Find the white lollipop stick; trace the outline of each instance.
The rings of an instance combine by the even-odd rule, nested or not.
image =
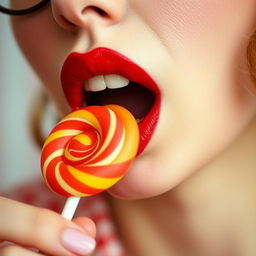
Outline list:
[[[64,217],[69,220],[72,220],[73,217],[77,207],[80,200],[80,197],[69,197],[66,201],[65,205],[61,214]]]

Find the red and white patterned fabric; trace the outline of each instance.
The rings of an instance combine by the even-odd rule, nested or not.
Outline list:
[[[123,246],[119,238],[112,218],[110,209],[106,201],[106,197],[103,193],[95,196],[81,199],[75,215],[75,217],[80,216],[86,216],[92,219],[96,223],[97,231],[97,238],[96,236],[97,247],[95,252],[92,256],[125,256],[126,254]],[[50,191],[42,181],[38,181],[28,184],[22,185],[13,190],[6,193],[1,193],[1,195],[9,198],[35,206],[47,208],[60,213],[65,203],[66,199],[55,194]]]

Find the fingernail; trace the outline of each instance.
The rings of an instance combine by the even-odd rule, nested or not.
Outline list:
[[[95,248],[96,244],[95,240],[91,237],[81,232],[74,229],[65,229],[61,236],[62,243],[65,248],[70,251],[81,255],[85,255],[92,252]]]

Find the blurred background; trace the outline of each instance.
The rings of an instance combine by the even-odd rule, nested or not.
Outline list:
[[[29,117],[32,107],[33,99],[38,93],[40,83],[20,52],[16,44],[11,31],[7,15],[0,14],[0,189],[3,190],[27,181],[36,177],[40,177],[39,155],[40,153],[38,148],[33,141],[30,134],[29,125]]]

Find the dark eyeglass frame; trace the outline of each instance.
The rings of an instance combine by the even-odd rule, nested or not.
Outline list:
[[[29,8],[24,9],[20,10],[14,10],[6,8],[0,5],[0,12],[4,13],[5,14],[11,15],[18,16],[29,14],[38,10],[43,7],[51,1],[49,0],[42,0],[42,1],[35,5]]]

